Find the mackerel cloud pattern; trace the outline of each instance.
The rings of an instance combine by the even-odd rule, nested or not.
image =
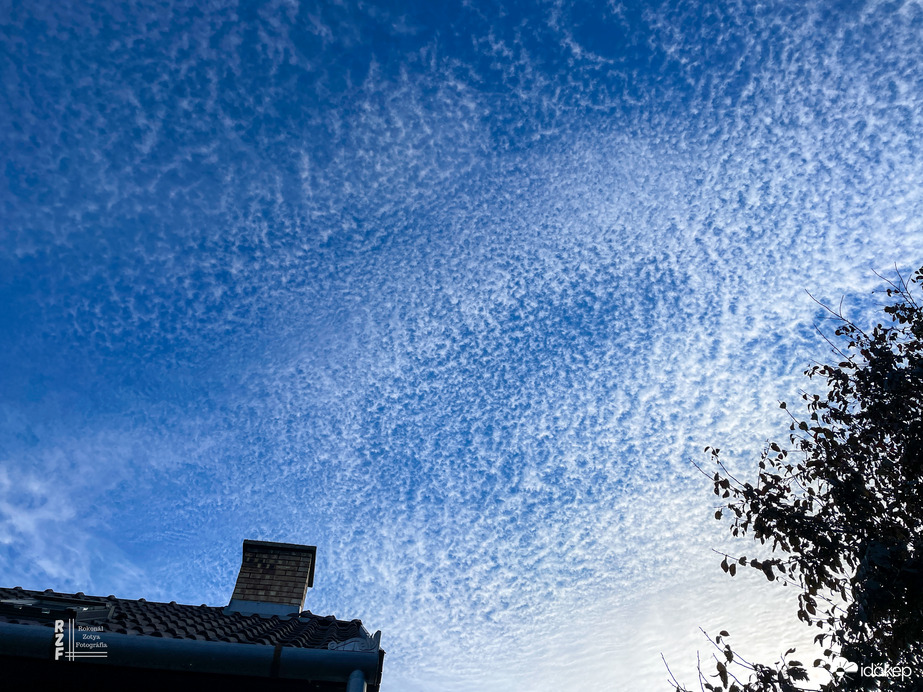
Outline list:
[[[317,578],[305,606],[384,630],[385,686],[406,690],[668,689],[660,652],[690,681],[697,649],[708,650],[696,627],[730,628],[744,650],[775,657],[800,636],[774,586],[746,575],[726,578],[711,547],[739,552],[714,519],[709,484],[693,468],[705,444],[720,446],[747,473],[767,438],[788,432],[778,400],[797,401],[802,369],[828,352],[813,326],[830,326],[813,296],[872,320],[883,282],[922,263],[923,10],[919,2],[764,3],[228,2],[209,2],[0,2],[0,147],[4,152],[0,211],[0,585],[221,605],[230,597],[243,537],[318,545]]]

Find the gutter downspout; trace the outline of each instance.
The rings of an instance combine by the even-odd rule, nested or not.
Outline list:
[[[106,647],[97,647],[94,651],[106,651],[107,657],[85,659],[92,665],[110,665],[179,671],[341,682],[348,681],[347,692],[366,692],[366,680],[378,681],[380,650],[365,652],[318,649],[180,639],[172,639],[98,631],[99,641]],[[0,654],[44,659],[57,665],[69,665],[69,661],[54,661],[54,633],[51,627],[5,623],[0,622]]]
[[[347,688],[346,692],[366,692],[366,686],[365,677],[361,670],[355,670],[349,677],[347,684]]]

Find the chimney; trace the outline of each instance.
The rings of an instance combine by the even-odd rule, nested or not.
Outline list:
[[[282,616],[301,612],[308,588],[313,586],[316,546],[245,540],[243,544],[243,557],[240,572],[229,604],[224,612],[239,612],[246,615],[255,613],[267,617],[274,615]]]

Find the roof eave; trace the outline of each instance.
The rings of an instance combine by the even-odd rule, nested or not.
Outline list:
[[[384,651],[379,649],[365,652],[322,649],[163,638],[100,631],[99,636],[107,654],[105,658],[87,659],[91,665],[113,665],[138,668],[290,679],[334,681],[348,681],[355,671],[361,671],[368,685],[376,685],[380,681]],[[51,627],[5,623],[0,622],[0,655],[21,656],[48,660],[50,664],[68,665],[67,661],[53,661],[54,633]]]

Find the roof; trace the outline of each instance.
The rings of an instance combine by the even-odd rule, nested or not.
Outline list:
[[[335,648],[349,640],[370,637],[359,619],[344,621],[331,616],[319,616],[306,609],[295,617],[286,618],[226,613],[222,607],[201,606],[122,599],[113,596],[103,597],[87,596],[82,593],[70,594],[22,590],[18,588],[0,588],[0,622],[53,626],[54,610],[60,610],[59,618],[69,609],[75,610],[78,621],[90,621],[110,632],[132,635],[311,648]],[[29,606],[21,601],[41,601],[45,607]],[[80,606],[89,608],[81,612]]]
[[[86,595],[80,592],[72,594],[50,591],[34,591],[16,588],[0,588],[0,623],[6,623],[6,631],[13,624],[53,628],[55,620],[74,620],[77,625],[89,625],[96,631],[131,637],[137,645],[149,640],[152,646],[165,640],[187,640],[242,645],[255,652],[251,647],[272,647],[267,651],[302,649],[376,653],[379,660],[385,653],[379,649],[380,633],[371,636],[359,620],[340,620],[331,615],[319,616],[307,610],[293,613],[287,617],[250,615],[230,611],[222,607],[185,605],[174,602],[167,603]],[[378,688],[377,681],[370,680],[370,691]]]

